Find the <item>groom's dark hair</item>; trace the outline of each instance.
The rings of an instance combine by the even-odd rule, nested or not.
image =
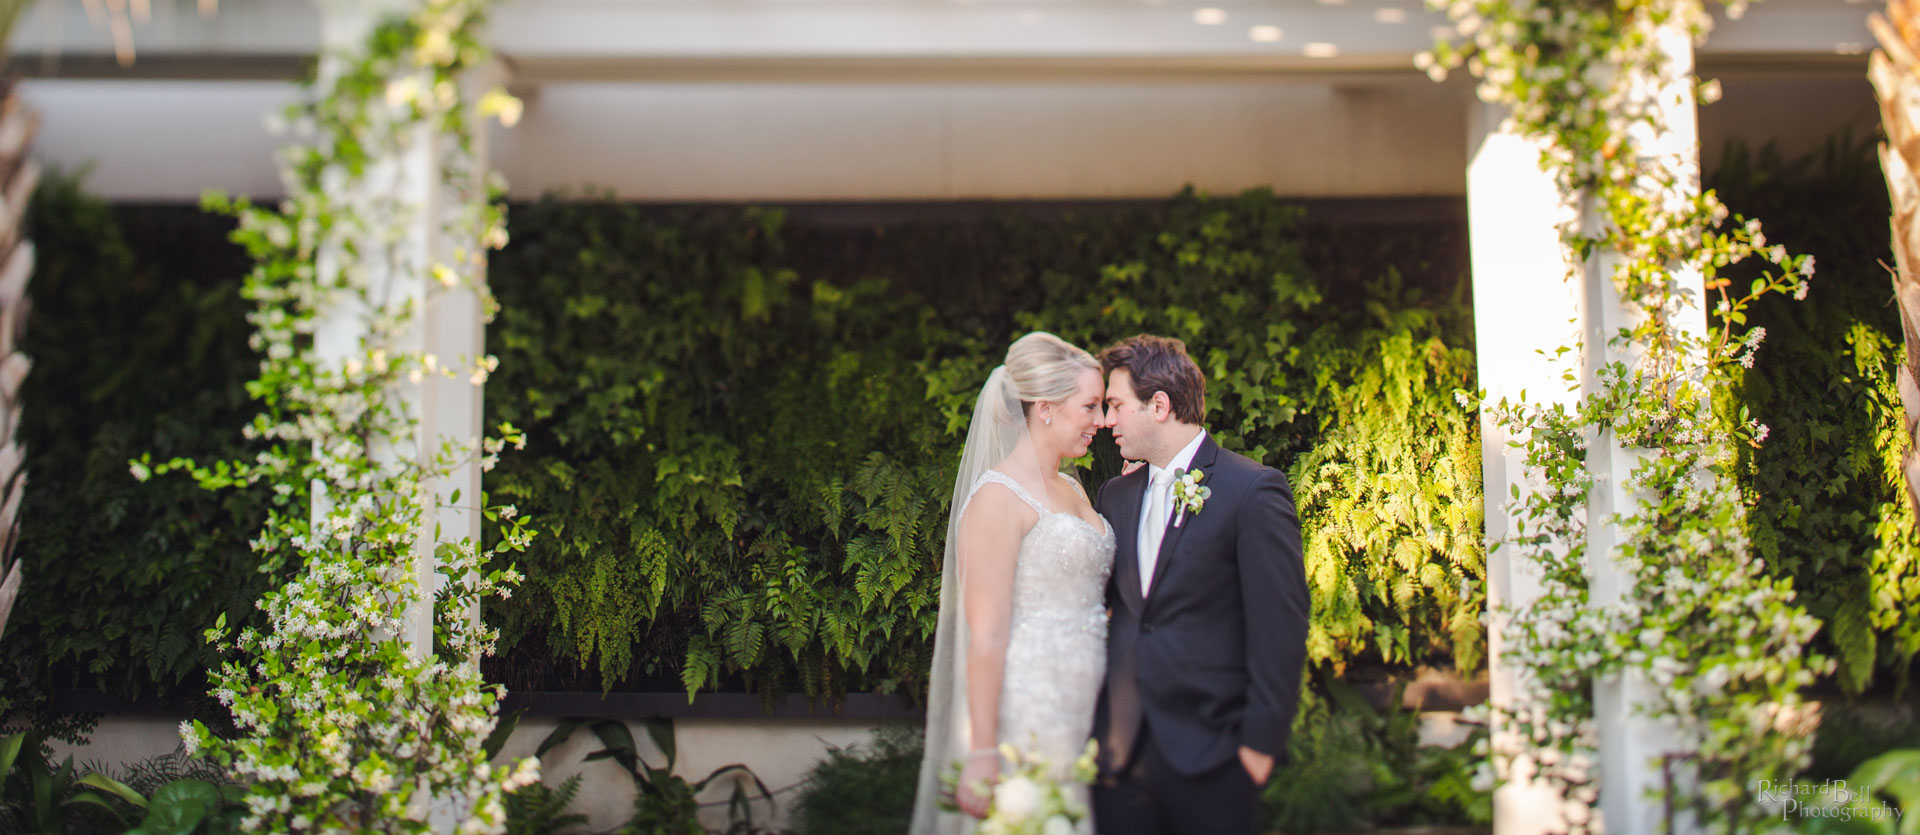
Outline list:
[[[1103,350],[1098,357],[1105,374],[1124,367],[1129,372],[1131,385],[1137,398],[1146,401],[1159,391],[1167,394],[1174,417],[1184,423],[1198,426],[1203,422],[1205,411],[1205,380],[1197,364],[1189,357],[1184,342],[1178,339],[1142,334],[1121,341]]]

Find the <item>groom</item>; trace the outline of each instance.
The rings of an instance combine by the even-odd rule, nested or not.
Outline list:
[[[1256,833],[1262,830],[1260,791],[1277,763],[1284,760],[1304,663],[1309,609],[1297,517],[1285,475],[1217,445],[1204,430],[1204,378],[1180,340],[1142,334],[1116,343],[1098,357],[1108,377],[1105,422],[1125,458],[1148,464],[1104,484],[1097,505],[1116,530],[1117,550],[1107,597],[1110,610],[1107,682],[1095,712],[1094,734],[1100,745],[1102,776],[1094,791],[1095,818],[1103,835],[1158,835],[1162,833]],[[1196,483],[1186,484],[1181,473],[1199,475]]]

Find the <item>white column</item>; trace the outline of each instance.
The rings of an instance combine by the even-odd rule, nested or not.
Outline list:
[[[1540,148],[1506,129],[1504,108],[1476,104],[1469,120],[1468,194],[1479,379],[1490,404],[1523,392],[1534,403],[1568,403],[1599,390],[1595,371],[1607,362],[1632,359],[1607,343],[1613,334],[1635,322],[1635,312],[1623,305],[1611,278],[1621,256],[1603,251],[1569,278],[1558,225],[1577,211],[1560,196],[1551,175],[1540,170]],[[1655,758],[1676,743],[1673,731],[1634,714],[1655,695],[1641,675],[1631,674],[1595,682],[1595,714],[1600,746],[1601,815],[1606,832],[1659,832],[1661,808],[1646,795],[1661,780]],[[1623,449],[1609,432],[1592,443],[1587,464],[1595,480],[1586,511],[1592,603],[1604,606],[1619,600],[1635,580],[1612,561],[1621,531],[1605,521],[1616,514],[1631,515],[1638,504],[1624,484],[1644,453]],[[1504,508],[1516,484],[1523,496],[1540,486],[1525,474],[1520,453],[1507,447],[1509,436],[1482,413],[1486,532],[1491,544],[1516,532]],[[1644,91],[1659,107],[1669,132],[1655,138],[1639,127],[1641,145],[1676,161],[1698,189],[1697,121],[1689,84]],[[1517,779],[1495,793],[1495,830],[1498,835],[1519,835],[1559,830],[1561,800],[1547,787]],[[1488,554],[1489,607],[1522,606],[1539,595],[1538,573],[1506,547]],[[1490,698],[1496,706],[1511,705],[1518,671],[1502,663],[1504,619],[1496,617],[1489,630]],[[1691,40],[1684,32],[1668,28],[1661,40],[1680,79],[1691,77]],[[1698,275],[1681,277],[1696,295],[1680,326],[1696,332],[1705,330]],[[1583,350],[1556,364],[1554,350],[1577,342]],[[1495,745],[1514,742],[1510,731],[1495,727]],[[1598,221],[1591,211],[1580,220],[1590,230]],[[1570,386],[1562,374],[1577,371],[1577,386]],[[1515,775],[1523,778],[1529,769],[1523,762]]]
[[[450,195],[440,175],[453,141],[432,124],[415,126],[405,151],[373,161],[359,185],[329,196],[346,205],[383,199],[398,200],[409,206],[399,229],[367,229],[366,236],[389,243],[363,242],[363,252],[391,245],[396,269],[372,263],[363,278],[371,304],[345,296],[322,316],[316,334],[316,352],[324,363],[364,357],[370,347],[384,347],[390,355],[423,354],[433,357],[438,367],[456,369],[452,377],[429,373],[416,382],[402,378],[394,395],[418,423],[413,438],[373,452],[394,461],[416,461],[430,466],[446,441],[476,448],[481,424],[481,389],[466,374],[483,352],[483,325],[479,299],[471,287],[444,287],[430,276],[433,265],[454,263],[460,243],[449,239],[444,226]],[[414,657],[423,657],[432,650],[433,598],[442,583],[434,550],[440,543],[480,537],[480,472],[470,455],[464,464],[426,485],[428,503],[447,506],[457,491],[459,507],[427,508],[415,543],[412,570],[422,598],[407,609],[402,636]],[[319,77],[323,86],[341,71],[342,54],[358,54],[375,26],[387,15],[404,14],[413,5],[405,0],[326,0],[321,3],[322,56]],[[389,335],[381,346],[367,345],[375,305],[388,311],[415,310],[404,332]],[[322,244],[317,265],[323,277],[338,268],[341,239]],[[315,517],[327,511],[327,497],[315,490]]]
[[[1599,735],[1603,817],[1609,832],[1664,832],[1663,805],[1647,796],[1662,785],[1658,761],[1664,752],[1688,753],[1690,746],[1671,724],[1645,718],[1643,707],[1654,703],[1658,693],[1638,668],[1620,674],[1595,681],[1595,718]],[[1632,469],[1651,456],[1646,449],[1623,449],[1611,432],[1601,433],[1589,449],[1588,468],[1594,479],[1589,501],[1590,602],[1598,608],[1613,605],[1627,595],[1637,580],[1613,559],[1623,533],[1618,526],[1597,523],[1616,514],[1631,517],[1637,510],[1640,497],[1626,489]],[[1681,28],[1669,24],[1658,35],[1673,83],[1661,87],[1650,78],[1632,92],[1656,112],[1667,130],[1656,136],[1645,123],[1636,123],[1629,133],[1643,151],[1664,158],[1680,175],[1688,196],[1699,192],[1698,123],[1690,79],[1693,67],[1692,37]],[[1624,352],[1607,342],[1612,335],[1643,322],[1641,311],[1623,305],[1611,276],[1624,259],[1617,253],[1603,250],[1588,264],[1584,340],[1587,369],[1582,381],[1585,390],[1598,392],[1595,372],[1606,362],[1634,362],[1639,352]],[[1672,320],[1675,327],[1699,337],[1706,331],[1702,279],[1698,272],[1690,270],[1675,275],[1679,285],[1690,289],[1691,298]],[[1675,821],[1675,833],[1694,831],[1690,817]]]
[[[1560,195],[1551,175],[1540,168],[1540,147],[1507,128],[1505,107],[1474,103],[1469,114],[1467,187],[1478,379],[1487,399],[1481,418],[1488,576],[1490,701],[1498,709],[1512,706],[1517,671],[1503,663],[1505,618],[1499,608],[1524,606],[1540,594],[1539,571],[1532,564],[1516,559],[1514,547],[1491,547],[1519,532],[1505,509],[1516,485],[1524,496],[1540,490],[1541,484],[1525,472],[1523,452],[1508,447],[1509,435],[1491,417],[1491,405],[1524,397],[1533,403],[1573,403],[1579,397],[1561,377],[1576,360],[1569,356],[1554,362],[1554,350],[1578,340],[1583,288],[1567,279],[1568,264],[1557,224],[1573,212]],[[1494,827],[1495,835],[1532,835],[1559,830],[1561,797],[1546,785],[1517,778],[1495,790]],[[1496,750],[1519,745],[1511,730],[1497,723],[1492,732]],[[1516,763],[1515,775],[1525,777],[1531,765]]]
[[[449,288],[426,282],[433,287],[425,313],[425,350],[456,370],[453,375],[429,379],[420,429],[425,449],[439,449],[443,440],[451,440],[474,450],[431,488],[442,509],[426,521],[439,527],[425,532],[421,540],[428,548],[440,542],[471,540],[477,548],[481,540],[482,476],[479,460],[483,425],[483,384],[472,381],[469,372],[485,358],[485,314],[477,287],[462,285]],[[471,105],[468,111],[474,164],[472,193],[483,195],[489,153],[486,120]],[[462,84],[462,93],[472,105],[475,91],[484,91],[503,84],[508,73],[498,60],[471,71]],[[451,264],[461,255],[436,225],[432,249],[437,262]],[[477,624],[481,614],[477,601],[466,611],[467,620]],[[483,266],[474,278],[483,287],[486,279]],[[468,250],[482,245],[475,240],[463,243]]]

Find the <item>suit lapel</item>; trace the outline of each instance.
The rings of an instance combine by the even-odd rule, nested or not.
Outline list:
[[[1154,574],[1149,587],[1152,591],[1147,599],[1151,601],[1160,594],[1161,585],[1184,532],[1195,523],[1197,517],[1189,513],[1178,528],[1173,525],[1172,517],[1179,515],[1177,510],[1168,520],[1168,527],[1163,536],[1155,563]],[[1219,449],[1208,434],[1202,441],[1188,467],[1189,471],[1196,468],[1208,473],[1213,468]],[[1137,583],[1135,590],[1137,596]]]
[[[1143,481],[1146,468],[1142,467],[1134,472],[1115,478],[1109,488],[1119,491],[1114,502],[1117,519],[1113,520],[1116,537],[1115,572],[1122,598],[1132,611],[1139,612],[1142,606],[1138,560],[1138,525],[1142,513],[1145,487]]]

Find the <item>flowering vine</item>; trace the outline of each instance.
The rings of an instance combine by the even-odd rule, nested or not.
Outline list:
[[[504,216],[476,157],[460,77],[489,58],[479,36],[486,0],[422,0],[407,13],[376,24],[363,49],[339,57],[339,71],[288,114],[304,139],[286,150],[281,169],[289,197],[274,210],[212,195],[207,204],[239,219],[234,237],[258,262],[244,284],[261,372],[248,388],[264,409],[243,431],[268,447],[255,460],[203,466],[187,460],[133,462],[135,477],[183,469],[209,489],[266,481],[277,495],[264,531],[250,543],[268,571],[292,563],[292,580],[260,601],[268,626],[232,631],[223,617],[206,638],[233,658],[211,674],[214,696],[230,709],[239,736],[223,739],[196,721],[180,729],[188,749],[216,759],[249,784],[247,828],[286,831],[422,832],[457,823],[461,832],[500,832],[506,823],[502,794],[539,779],[536,759],[494,767],[483,745],[494,727],[500,688],[482,683],[477,660],[492,649],[496,633],[472,616],[482,597],[507,594],[518,573],[489,565],[502,552],[523,550],[534,532],[512,507],[486,507],[484,497],[438,496],[433,486],[475,458],[487,470],[504,445],[525,443],[517,429],[503,425],[498,438],[423,444],[417,408],[437,377],[480,385],[497,363],[490,357],[439,357],[408,347],[432,294],[464,287],[479,295],[489,318],[494,307],[483,280],[484,252],[505,244]],[[445,199],[428,206],[412,198],[404,159],[426,136],[444,143],[436,186]],[[424,525],[448,506],[479,512],[499,529],[498,545],[485,549],[469,537],[447,542]],[[480,99],[479,111],[513,122],[519,103],[499,90]],[[410,231],[425,221],[450,245],[437,263]],[[405,641],[410,609],[431,612],[431,643]],[[433,588],[422,588],[413,566],[430,554],[438,569]],[[427,299],[406,291],[419,285],[432,289]]]
[[[1501,401],[1493,414],[1518,442],[1539,489],[1511,501],[1517,564],[1539,570],[1540,597],[1506,610],[1506,658],[1518,671],[1513,703],[1499,707],[1513,734],[1492,752],[1500,779],[1543,778],[1565,797],[1564,822],[1571,832],[1600,829],[1594,683],[1636,676],[1651,684],[1646,716],[1672,732],[1655,762],[1665,828],[1756,829],[1771,812],[1756,796],[1753,779],[1798,774],[1806,765],[1815,710],[1797,692],[1833,667],[1830,660],[1803,652],[1819,623],[1796,604],[1789,580],[1770,578],[1747,544],[1742,499],[1732,480],[1734,443],[1760,444],[1768,430],[1742,413],[1730,421],[1714,416],[1733,363],[1750,367],[1765,332],[1745,326],[1748,306],[1770,292],[1805,297],[1814,261],[1767,243],[1759,222],[1735,217],[1699,184],[1693,147],[1675,148],[1664,111],[1718,98],[1717,83],[1698,84],[1661,37],[1682,32],[1698,44],[1713,24],[1700,0],[1429,0],[1449,15],[1460,37],[1415,60],[1437,80],[1464,64],[1477,79],[1480,99],[1509,107],[1511,129],[1543,146],[1542,163],[1569,202],[1562,230],[1570,271],[1605,270],[1630,318],[1588,368],[1594,378],[1584,398],[1572,405]],[[1615,447],[1626,451],[1632,468],[1621,486],[1629,506],[1605,519],[1590,518],[1589,498],[1604,489],[1587,465],[1588,450],[1610,455]],[[1628,579],[1618,601],[1595,601],[1591,560],[1610,560]],[[1620,540],[1608,553],[1590,552],[1587,524],[1614,525]],[[1714,305],[1712,325],[1694,327],[1703,298]],[[1729,271],[1760,273],[1737,289]],[[1745,0],[1727,0],[1728,16],[1742,14]]]

